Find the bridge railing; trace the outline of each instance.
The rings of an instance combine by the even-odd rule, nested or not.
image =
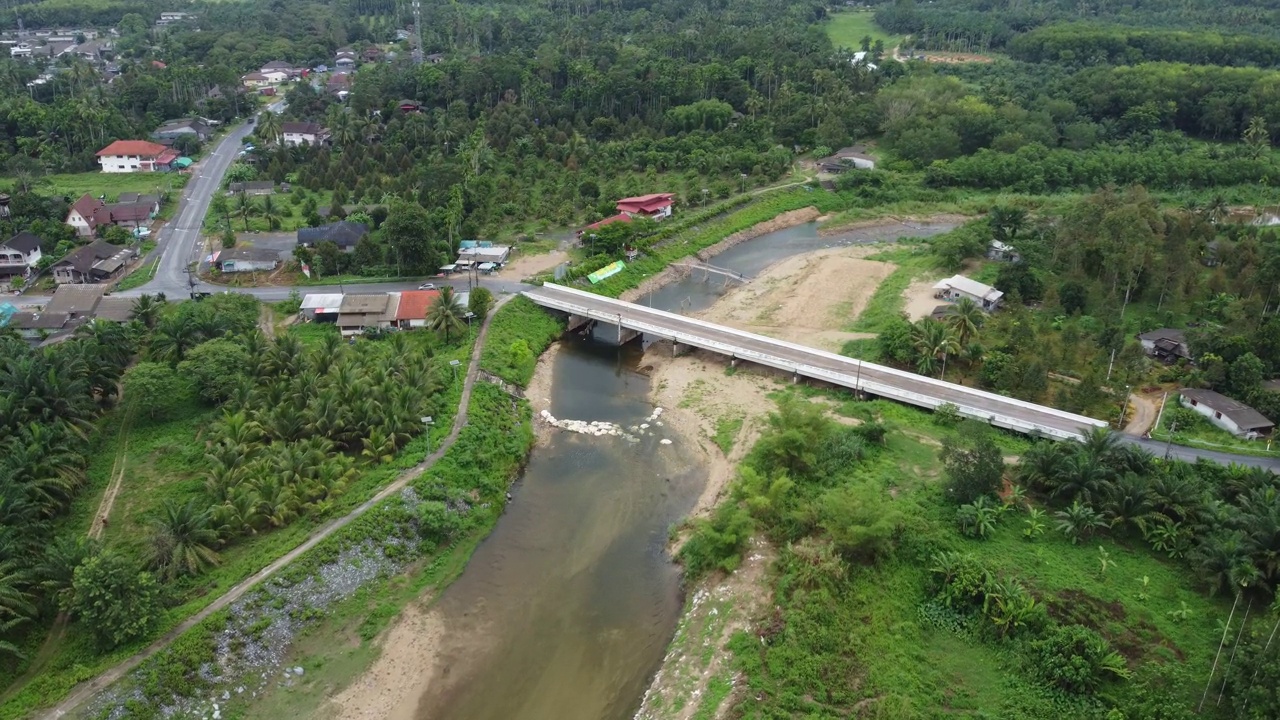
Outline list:
[[[623,301],[553,284],[547,284],[542,287],[550,293],[564,293],[587,302],[598,302],[619,307],[623,310],[668,318],[675,322],[700,324],[714,329],[718,332],[737,336],[747,340],[766,343],[853,366],[863,362],[834,353],[774,338],[767,337],[662,310],[637,305]],[[1106,422],[1025,401],[971,388],[873,363],[864,363],[864,367],[878,373],[901,378],[905,381],[932,386],[942,390],[950,390],[962,392],[972,397],[1000,403],[1027,410],[1052,415],[1079,427],[1106,427]]]
[[[954,404],[961,415],[1015,431],[1067,440],[1079,440],[1087,426],[1081,426],[1081,430],[1072,431],[1041,423],[1030,422],[1001,413],[997,413],[962,402],[957,403],[904,389],[885,383],[823,368],[707,338],[668,327],[599,310],[534,291],[525,292],[536,301],[559,310],[605,322],[619,324],[633,330],[775,368],[905,402],[933,410],[944,404]],[[948,389],[964,392],[970,389],[947,383]],[[872,366],[873,371],[879,371],[882,366]],[[1034,406],[1035,410],[1052,410]],[[1089,419],[1091,424],[1101,422]],[[862,361],[852,360],[855,364]]]

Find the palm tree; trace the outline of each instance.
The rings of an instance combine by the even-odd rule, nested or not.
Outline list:
[[[961,299],[955,304],[947,308],[945,323],[954,334],[960,347],[967,347],[976,336],[985,320],[985,314],[979,305],[969,298],[965,297]]]
[[[27,574],[12,559],[0,563],[0,634],[32,618],[36,614],[36,609],[28,592],[24,589],[27,584]],[[0,641],[0,650],[20,656],[19,652],[13,645]]]
[[[154,328],[163,308],[163,303],[156,296],[148,294],[142,294],[133,304],[130,315],[131,319],[138,320],[149,330]]]
[[[919,354],[917,360],[917,371],[923,375],[931,375],[933,370],[940,367],[940,378],[945,375],[946,356],[959,350],[959,346],[954,335],[946,325],[934,319],[926,318],[913,327],[913,344]]]
[[[182,313],[177,313],[164,318],[158,322],[150,342],[150,353],[156,359],[176,364],[184,359],[186,352],[201,341],[200,333],[189,315]]]
[[[50,544],[34,569],[34,574],[45,594],[64,610],[71,595],[75,569],[99,551],[100,546],[97,541],[81,535],[65,535],[58,538]]]
[[[1241,531],[1222,530],[1207,537],[1188,555],[1188,559],[1196,569],[1198,574],[1208,585],[1211,595],[1223,590],[1239,590],[1253,585],[1259,578],[1259,572],[1250,559],[1250,549],[1247,539]]]
[[[451,331],[462,329],[465,310],[455,295],[452,287],[446,286],[440,289],[439,294],[429,308],[426,320],[429,328],[443,335],[446,343],[450,341]]]
[[[1058,529],[1075,544],[1089,537],[1097,530],[1107,525],[1101,515],[1091,507],[1082,504],[1077,499],[1067,508],[1054,514],[1058,519]]]
[[[241,192],[236,199],[233,213],[241,218],[244,224],[246,233],[250,230],[249,221],[250,217],[260,214],[259,206],[244,192]]]
[[[282,132],[280,116],[276,113],[269,110],[262,113],[258,121],[257,129],[257,133],[266,143],[275,143],[279,142]]]
[[[263,198],[259,211],[260,215],[267,220],[270,230],[279,230],[282,224],[283,211],[275,200],[269,195]]]
[[[220,561],[219,554],[211,547],[220,541],[217,531],[213,527],[212,513],[209,508],[200,508],[196,500],[192,499],[181,505],[171,500],[166,500],[158,516],[152,521],[151,554],[151,566],[167,579],[173,579],[181,575],[198,573],[206,567],[217,565]]]

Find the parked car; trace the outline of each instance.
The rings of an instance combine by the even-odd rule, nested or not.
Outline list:
[[[417,290],[435,290],[437,286],[433,283],[427,282],[429,283],[424,283],[419,286]]]

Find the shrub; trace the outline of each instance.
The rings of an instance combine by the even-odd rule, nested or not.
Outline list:
[[[987,539],[994,533],[1001,513],[1001,508],[992,504],[986,496],[979,498],[972,503],[963,505],[957,510],[956,519],[959,531],[967,537],[977,539]]]
[[[1052,685],[1065,691],[1077,693],[1093,693],[1111,678],[1127,678],[1130,674],[1121,655],[1113,650],[1107,640],[1093,630],[1078,624],[1053,627],[1044,638],[1033,642],[1032,646],[1038,672]]]
[[[990,429],[979,425],[967,425],[957,436],[948,438],[944,442],[940,456],[946,469],[947,483],[946,491],[949,498],[959,504],[972,503],[980,497],[994,495],[1001,486],[1004,469],[1003,455],[993,438]]]
[[[753,523],[746,509],[734,503],[720,505],[709,519],[695,521],[693,534],[680,550],[678,556],[691,576],[697,577],[713,570],[732,571],[737,567],[753,529]]]

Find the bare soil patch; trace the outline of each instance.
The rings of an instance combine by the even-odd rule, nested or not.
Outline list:
[[[550,252],[530,255],[519,255],[495,274],[498,278],[513,280],[521,280],[541,273],[550,271],[559,265],[569,260],[568,254],[561,250],[554,250]]]
[[[411,604],[406,607],[381,641],[381,654],[371,667],[334,697],[321,714],[328,717],[350,720],[411,720],[415,718],[419,698],[426,689],[424,685],[433,674],[438,659],[435,651],[447,631],[442,621],[432,612]]]
[[[749,282],[725,295],[714,306],[699,314],[702,318],[743,330],[833,351],[837,350],[848,340],[866,338],[868,334],[841,331],[861,312],[880,283],[897,268],[894,264],[864,259],[881,249],[870,246],[855,246],[819,250],[785,259]]]
[[[913,281],[903,292],[904,304],[904,311],[912,322],[930,316],[934,308],[945,302],[935,297],[933,286],[939,279],[931,274]]]

